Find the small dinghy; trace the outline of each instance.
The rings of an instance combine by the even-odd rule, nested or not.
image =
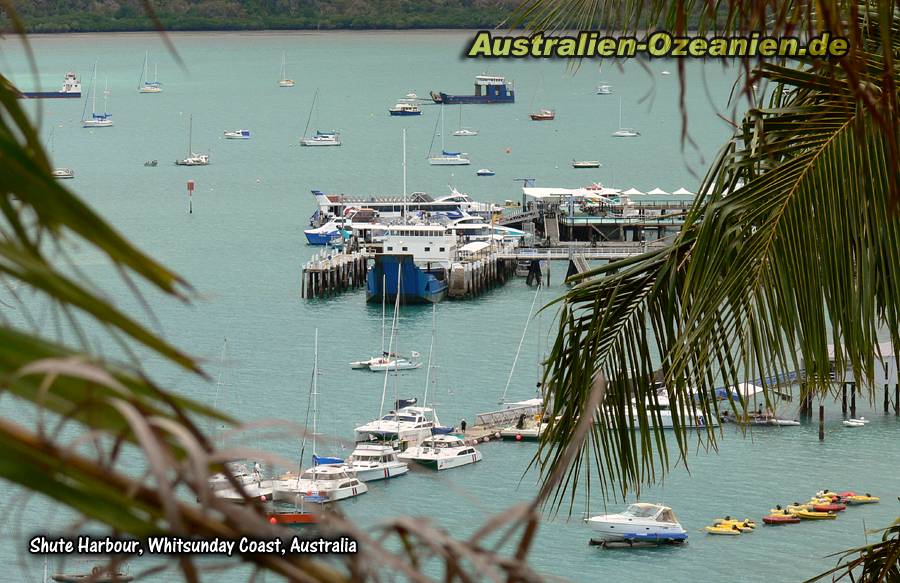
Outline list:
[[[763,522],[770,525],[774,525],[793,524],[801,522],[800,518],[789,513],[784,512],[779,514],[771,514],[763,517]]]
[[[854,495],[844,498],[844,501],[849,505],[856,505],[877,503],[880,501],[880,497],[872,496],[868,493],[864,495]]]
[[[866,421],[858,419],[849,419],[843,421],[842,424],[847,427],[865,427]]]
[[[742,530],[735,525],[727,526],[721,525],[723,526],[709,526],[705,527],[705,531],[709,534],[718,535],[733,536],[737,536],[742,534]]]
[[[715,519],[713,525],[715,527],[737,527],[742,532],[751,532],[756,528],[756,524],[753,520],[746,519],[742,521],[731,519],[729,516],[724,519]]]
[[[485,168],[476,171],[476,175],[479,176],[494,176],[495,172],[489,169]]]
[[[144,163],[145,168],[146,167],[157,167],[158,165],[158,160],[149,160]]]

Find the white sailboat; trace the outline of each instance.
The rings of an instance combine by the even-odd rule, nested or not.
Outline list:
[[[474,129],[465,127],[462,126],[462,105],[460,105],[459,112],[459,120],[458,129],[452,133],[453,135],[462,137],[467,136],[474,136],[478,135],[478,131]]]
[[[189,118],[189,138],[188,143],[187,156],[183,159],[174,161],[176,165],[191,166],[200,166],[209,164],[209,156],[206,154],[198,154],[192,151],[192,113]]]
[[[442,103],[440,110],[441,110],[440,118],[441,132],[441,155],[431,156],[431,147],[429,150],[429,156],[428,160],[430,165],[469,165],[471,162],[466,153],[447,151],[444,144],[444,107]],[[434,142],[433,138],[432,147]]]
[[[283,51],[281,66],[280,80],[278,82],[278,87],[293,87],[295,83],[292,79],[288,79],[286,73],[286,51]]]
[[[74,179],[75,173],[73,169],[64,167],[57,167],[52,169],[51,174],[55,179]],[[55,128],[50,132],[49,145],[49,151],[51,160],[53,159],[55,142],[54,140],[55,136]]]
[[[92,113],[90,118],[86,118],[83,110],[82,121],[82,127],[86,128],[113,127],[113,122],[111,115],[108,111],[108,99],[109,95],[108,84],[108,79],[105,86],[103,108],[103,112],[97,112],[96,103],[96,89],[97,65],[95,63],[92,75],[91,88],[91,99]],[[86,109],[87,103],[84,104]]]
[[[299,141],[302,146],[341,146],[340,134],[336,131],[328,131],[316,130],[315,134],[309,137],[307,135],[312,115],[315,108],[318,92],[316,89],[303,136]]]
[[[614,137],[636,137],[641,135],[636,129],[632,128],[626,128],[622,127],[622,100],[620,96],[619,103],[619,129],[611,134]]]
[[[145,54],[145,58],[138,86],[138,93],[160,93],[162,90],[161,84],[158,79],[158,63],[155,67],[155,72],[153,81],[149,80],[149,50]]]
[[[276,502],[291,502],[299,504],[305,501],[332,502],[366,493],[368,489],[366,485],[356,477],[351,475],[341,466],[325,464],[319,465],[319,459],[316,453],[317,444],[318,394],[318,329],[315,329],[315,345],[312,387],[310,396],[312,400],[313,429],[312,433],[314,466],[302,472],[299,476],[289,472],[273,482],[273,497]]]

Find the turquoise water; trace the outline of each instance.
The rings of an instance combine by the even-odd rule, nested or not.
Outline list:
[[[93,62],[99,58],[101,83],[108,77],[115,128],[81,129],[82,101],[47,101],[27,104],[43,120],[42,135],[53,138],[55,164],[75,168],[76,180],[67,183],[131,239],[187,278],[199,294],[187,308],[148,292],[156,321],[151,321],[100,257],[84,249],[73,252],[77,265],[116,300],[181,347],[206,359],[211,376],[217,377],[223,338],[230,345],[220,406],[247,422],[278,418],[304,423],[315,327],[320,334],[320,429],[348,441],[353,427],[378,415],[382,376],[348,369],[347,362],[371,356],[380,347],[381,307],[365,305],[362,291],[326,301],[299,300],[299,268],[312,254],[301,233],[315,205],[309,189],[353,193],[395,193],[401,191],[401,128],[408,128],[409,190],[441,193],[449,183],[481,200],[520,199],[516,177],[536,177],[539,185],[579,186],[595,181],[623,188],[696,189],[703,170],[730,132],[714,112],[727,112],[734,72],[714,63],[687,62],[689,131],[696,145],[682,149],[677,77],[658,74],[675,63],[650,61],[651,76],[636,62],[605,66],[601,75],[591,62],[572,73],[562,62],[480,62],[458,58],[469,36],[459,32],[376,33],[184,34],[172,35],[187,70],[178,68],[154,34],[34,37],[43,87],[55,89],[66,70],[77,70],[86,82]],[[670,504],[693,537],[686,548],[645,551],[603,551],[586,546],[589,533],[579,522],[587,503],[580,497],[571,517],[547,517],[529,560],[538,571],[576,581],[660,579],[678,581],[799,580],[829,567],[826,555],[864,542],[864,528],[885,525],[897,515],[897,419],[860,407],[874,421],[862,431],[841,426],[839,405],[829,404],[825,443],[818,443],[815,426],[757,431],[747,438],[726,427],[717,453],[692,448],[688,472],[679,464],[662,485],[647,490],[642,499]],[[434,401],[444,422],[451,423],[497,407],[533,296],[521,279],[470,302],[443,302],[437,309],[439,370]],[[484,462],[442,474],[417,472],[390,482],[371,484],[369,493],[342,506],[364,525],[402,514],[426,517],[462,537],[474,531],[488,515],[535,494],[536,475],[523,474],[534,451],[534,444],[483,444]],[[459,109],[446,109],[447,145],[470,152],[471,168],[431,168],[425,160],[440,109],[427,105],[421,118],[389,118],[386,109],[409,91],[469,92],[474,75],[487,71],[515,79],[518,102],[510,106],[465,107],[463,124],[480,130],[478,137],[454,138]],[[879,505],[850,509],[836,521],[767,528],[746,536],[718,538],[695,532],[715,517],[727,514],[759,518],[774,504],[801,500],[820,488],[868,490],[884,499]],[[48,502],[36,499],[6,519],[20,530],[3,529],[0,562],[12,565],[23,553],[25,533],[56,528]],[[427,352],[432,319],[428,308],[408,307],[400,313],[401,350]],[[143,365],[162,384],[211,403],[216,387],[149,359]],[[536,322],[527,339],[507,398],[532,397],[538,349]],[[17,41],[0,43],[0,70],[24,89],[35,85]],[[311,128],[342,130],[342,148],[299,148],[315,89],[320,97]],[[140,96],[135,89],[147,49],[159,63],[164,93]],[[212,165],[202,168],[176,168],[171,162],[186,152],[188,114],[194,115],[194,150],[211,154]],[[398,392],[406,397],[421,394],[425,376],[422,369],[399,377]],[[295,439],[250,442],[289,459],[296,455]],[[640,139],[614,139],[620,95],[623,101],[623,124],[641,130]],[[288,53],[288,75],[298,82],[291,90],[276,87],[282,50]],[[544,105],[557,109],[556,122],[532,123],[526,115]],[[559,295],[563,264],[555,264],[546,300]],[[250,141],[224,141],[222,131],[241,128],[254,132]],[[574,171],[570,159],[601,159],[600,170]],[[185,187],[188,178],[198,183],[190,216]],[[26,578],[16,568],[0,572],[0,580],[20,581]],[[36,301],[31,307],[50,330],[47,307]],[[13,508],[22,506],[14,488],[2,487]],[[600,82],[612,84],[614,96],[594,95]],[[475,169],[495,169],[495,178],[475,178]],[[602,511],[602,499],[592,498],[589,510]],[[159,168],[142,167],[147,159],[159,159]],[[336,445],[321,453],[350,453]]]

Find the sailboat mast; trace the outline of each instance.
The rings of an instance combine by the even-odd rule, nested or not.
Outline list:
[[[190,158],[192,154],[192,114],[190,114],[189,119],[189,136],[187,154],[186,158]]]
[[[403,154],[402,159],[403,181],[403,200],[404,202],[403,215],[405,219],[408,213],[407,204],[407,171],[406,148],[406,131],[405,127],[402,131],[402,138]]]
[[[619,100],[619,127],[621,130],[622,126],[622,98],[620,95]]]
[[[317,439],[318,435],[317,430],[318,406],[318,393],[317,389],[318,369],[318,328],[315,329],[314,344],[314,357],[313,380],[313,435],[313,456],[316,457],[317,447]]]
[[[386,301],[386,274],[383,274],[382,289],[382,327],[381,350],[381,355],[383,358],[385,354],[384,350],[385,346],[385,331]]]
[[[444,131],[445,133],[444,124],[444,106],[442,102],[441,107],[441,143],[442,157],[445,150],[444,139]]]
[[[380,419],[383,415],[383,410],[390,370],[390,356],[393,352],[394,343],[396,335],[400,302],[400,297],[399,288],[401,273],[401,265],[398,265],[398,287],[392,321],[391,335],[388,348],[387,366],[385,368],[385,374],[379,416]]]
[[[424,390],[422,408],[426,407],[427,402],[428,390],[431,378],[431,372],[433,364],[434,347],[435,343],[436,329],[436,303],[432,303],[432,329],[428,362],[426,372],[425,385]]]

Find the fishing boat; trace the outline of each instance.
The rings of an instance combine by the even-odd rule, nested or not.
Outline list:
[[[187,153],[186,157],[184,159],[176,160],[174,164],[184,166],[204,166],[209,164],[209,156],[206,154],[200,154],[193,152],[192,145],[192,113],[189,117],[189,135]]]
[[[251,135],[250,130],[240,129],[241,130],[227,131],[224,132],[224,137],[227,139],[250,139]]]
[[[619,129],[612,133],[612,137],[634,137],[641,136],[639,132],[633,128],[627,128],[622,126],[622,100],[620,96],[619,103]]]
[[[476,171],[476,175],[479,176],[494,176],[495,172],[493,170],[485,168],[483,168]]]
[[[108,96],[109,98],[108,81],[105,86],[103,106],[103,112],[97,112],[96,103],[96,79],[97,67],[95,63],[91,81],[91,102],[92,112],[90,118],[86,118],[83,110],[82,121],[82,127],[87,128],[92,128],[109,127],[113,126],[113,122],[111,115],[108,111]],[[87,106],[85,102],[85,111]]]
[[[391,116],[417,116],[422,114],[421,110],[419,106],[413,103],[405,102],[400,101],[388,110]]]
[[[600,161],[596,160],[588,160],[578,161],[573,159],[571,163],[573,168],[580,169],[595,168],[599,168],[601,165]]]
[[[276,502],[289,502],[299,505],[313,497],[319,497],[323,503],[335,501],[363,494],[368,491],[367,486],[356,478],[350,475],[340,466],[331,465],[335,462],[340,463],[344,461],[320,457],[316,454],[318,435],[317,429],[318,413],[318,329],[316,329],[314,339],[314,361],[310,396],[312,403],[312,411],[313,427],[311,436],[313,441],[313,467],[308,469],[297,475],[291,472],[284,474],[278,479],[273,481],[273,497]],[[301,460],[304,446],[301,444]]]
[[[284,88],[289,87],[293,87],[296,83],[292,80],[287,78],[286,71],[286,51],[283,51],[281,65],[280,79],[278,82],[278,86]]]
[[[158,79],[158,63],[155,67],[154,80],[149,80],[149,50],[145,54],[145,58],[137,89],[139,93],[151,94],[154,93],[160,93],[162,90],[161,84]]]
[[[584,520],[602,540],[617,540],[624,539],[630,535],[654,535],[661,538],[674,537],[680,538],[686,536],[686,532],[677,520],[671,508],[660,504],[640,503],[635,503],[628,506],[624,512],[615,514],[601,514]]]
[[[426,439],[416,446],[409,447],[397,457],[401,460],[415,462],[431,469],[440,470],[449,469],[475,463],[482,460],[483,456],[479,450],[468,444],[461,438],[455,435],[441,434]]]
[[[462,122],[462,105],[460,105],[459,110],[459,116],[458,129],[453,132],[453,136],[464,137],[478,136],[478,131],[471,128],[463,127]]]
[[[18,98],[32,98],[36,99],[53,98],[81,98],[81,84],[77,77],[77,74],[73,72],[67,72],[64,77],[63,83],[61,89],[57,91],[41,92],[18,92]]]
[[[536,121],[549,121],[555,119],[555,111],[545,108],[541,108],[538,112],[532,113],[530,115],[531,120]]]
[[[444,109],[442,105],[440,117],[441,139],[441,155],[431,155],[431,149],[429,149],[429,155],[428,159],[430,165],[438,165],[442,166],[451,165],[469,165],[471,162],[466,153],[449,151],[445,150],[444,137]],[[434,137],[431,144],[434,145]]]
[[[398,459],[396,450],[391,445],[363,443],[358,443],[352,454],[343,461],[341,466],[349,475],[354,476],[360,481],[365,482],[387,479],[406,474],[409,470],[408,464]]]
[[[75,175],[74,170],[69,168],[56,168],[51,171],[52,178],[61,179],[74,179]]]
[[[507,81],[503,76],[485,75],[478,75],[475,79],[475,95],[454,95],[432,91],[431,95],[433,102],[447,105],[460,104],[480,104],[515,103],[515,93],[512,81]]]
[[[300,145],[305,146],[340,146],[341,142],[339,132],[335,131],[327,131],[317,130],[314,135],[307,137],[307,133],[309,129],[310,121],[316,106],[318,90],[316,90],[311,106],[303,136],[300,140]]]
[[[607,84],[600,84],[596,90],[596,94],[601,95],[608,95],[612,94],[612,87]]]

